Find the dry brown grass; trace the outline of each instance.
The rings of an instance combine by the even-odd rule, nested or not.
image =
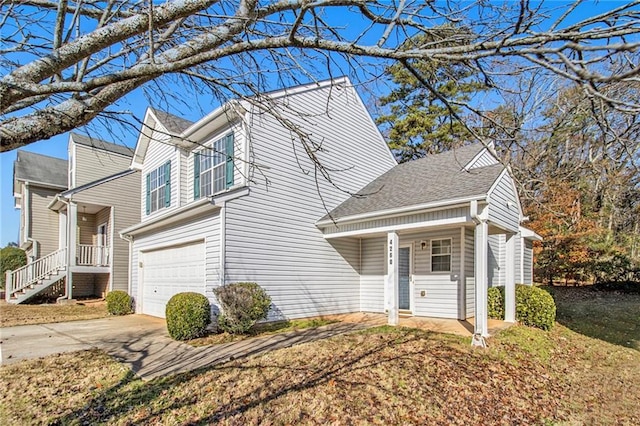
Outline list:
[[[209,370],[146,382],[136,379],[118,363],[98,352],[82,352],[21,363],[0,368],[0,387],[6,392],[0,413],[1,424],[75,423],[82,424],[328,424],[538,424],[546,422],[565,422],[581,424],[638,424],[640,397],[640,352],[585,337],[558,325],[551,333],[518,326],[508,330],[492,340],[489,350],[472,350],[467,339],[413,330],[381,328],[277,351],[258,358],[228,363]]]
[[[50,323],[79,320],[85,320],[107,317],[106,303],[103,301],[86,301],[71,305],[48,304],[32,305],[27,304],[15,305],[4,302],[0,305],[0,327],[8,327],[21,325]]]
[[[640,351],[577,333],[559,324],[550,333],[517,325],[491,339],[488,350],[470,348],[469,339],[417,330],[383,327],[276,351],[260,357],[230,362],[207,370],[146,382],[139,380],[113,360],[98,352],[81,352],[0,367],[0,389],[6,389],[0,411],[0,424],[221,424],[225,425],[320,424],[537,424],[550,423],[573,424],[640,424]]]

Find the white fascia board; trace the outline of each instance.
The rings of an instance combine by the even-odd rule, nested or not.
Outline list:
[[[532,230],[528,228],[521,226],[520,225],[519,230],[523,238],[526,239],[537,241],[543,241],[543,238],[538,234]]]
[[[418,230],[427,228],[442,227],[453,227],[457,228],[461,225],[469,225],[474,224],[468,214],[467,216],[420,222],[408,224],[386,226],[367,229],[341,232],[326,234],[322,235],[325,239],[329,239],[347,237],[361,237],[373,234],[385,234],[389,232],[412,230]]]
[[[329,225],[340,224],[344,225],[356,222],[381,219],[405,215],[409,213],[414,214],[432,210],[439,210],[466,206],[471,201],[484,201],[486,198],[486,194],[446,200],[422,204],[371,212],[362,214],[343,217],[335,220],[327,219],[316,222],[316,226],[321,227]]]
[[[143,162],[150,139],[150,135],[148,132],[153,133],[153,130],[159,121],[153,112],[152,108],[147,107],[140,132],[131,162],[130,169],[141,169],[142,165],[136,161],[139,157]],[[145,155],[138,153],[141,149]]]

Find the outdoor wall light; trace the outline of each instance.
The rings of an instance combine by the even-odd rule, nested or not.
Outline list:
[[[427,245],[427,242],[426,241],[422,241],[420,242],[421,248],[421,250],[425,250]]]

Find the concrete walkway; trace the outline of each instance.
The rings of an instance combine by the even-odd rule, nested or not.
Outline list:
[[[366,328],[370,325],[359,323],[337,323],[317,328],[263,336],[225,344],[195,348],[187,344],[175,341],[168,336],[164,320],[143,315],[130,315],[93,320],[0,328],[0,354],[3,365],[26,359],[32,359],[60,353],[97,348],[103,350],[116,359],[131,368],[133,372],[145,380],[208,367],[234,359],[257,355],[298,344],[322,339]]]

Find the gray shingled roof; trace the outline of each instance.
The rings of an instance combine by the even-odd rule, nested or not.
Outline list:
[[[180,134],[189,127],[194,124],[193,122],[161,110],[151,108],[155,115],[164,127],[170,132],[174,134]]]
[[[126,146],[112,143],[102,140],[84,135],[76,133],[71,133],[71,137],[72,137],[75,143],[82,145],[123,155],[127,156],[132,157],[134,150]]]
[[[42,183],[66,188],[68,182],[67,178],[68,166],[67,160],[26,151],[17,150],[17,158],[14,164],[14,180],[17,180]]]
[[[477,168],[467,171],[463,170],[464,166],[482,150],[480,143],[451,151],[398,165],[376,179],[320,220],[335,219],[387,210],[486,194],[504,168],[501,164]]]

